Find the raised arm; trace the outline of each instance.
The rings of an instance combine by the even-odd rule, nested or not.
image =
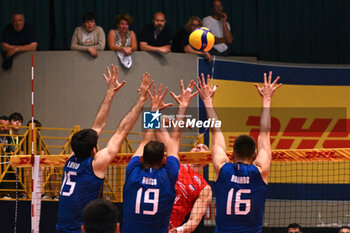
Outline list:
[[[100,177],[104,177],[104,174],[107,167],[117,154],[123,142],[134,126],[139,116],[148,97],[148,92],[149,88],[153,85],[153,81],[154,80],[150,81],[150,74],[146,73],[142,77],[142,82],[140,88],[139,97],[136,103],[127,114],[120,123],[116,131],[107,144],[107,147],[97,153],[94,159],[93,166],[94,171],[96,175]]]
[[[212,143],[211,152],[213,165],[215,173],[217,178],[221,168],[225,163],[230,162],[226,154],[226,149],[225,140],[222,132],[220,128],[210,127]],[[218,86],[212,89],[210,86],[210,75],[207,76],[207,82],[205,82],[204,74],[201,74],[201,78],[197,77],[199,87],[196,83],[195,85],[199,92],[201,98],[204,103],[206,109],[207,117],[213,119],[218,120],[218,117],[215,111],[212,101],[216,90]]]
[[[200,193],[194,205],[190,214],[188,221],[181,226],[176,228],[169,231],[171,233],[181,232],[186,233],[190,233],[194,231],[196,229],[200,222],[202,218],[205,214],[208,207],[211,202],[212,198],[212,191],[211,187],[208,185],[203,188],[203,189]]]
[[[177,112],[175,121],[178,122],[183,121],[185,116],[186,110],[194,96],[198,93],[198,91],[192,94],[192,90],[195,83],[192,79],[187,88],[185,91],[184,87],[183,80],[180,80],[180,84],[181,90],[179,95],[177,95],[172,92],[170,92],[170,93],[174,99],[175,99],[178,104],[178,110]],[[179,124],[175,124],[177,125],[172,129],[172,131],[171,135],[166,145],[168,154],[174,156],[178,158],[179,149],[180,143],[180,138],[182,133],[182,129],[183,128],[179,127]]]
[[[253,163],[258,168],[265,183],[268,183],[268,179],[270,170],[271,162],[271,148],[270,137],[271,121],[270,110],[271,100],[274,93],[282,84],[276,84],[280,78],[279,75],[272,84],[271,82],[272,78],[272,73],[270,70],[268,81],[265,72],[264,75],[264,84],[261,88],[256,82],[255,85],[262,99],[262,110],[260,120],[260,132],[258,138],[258,151],[257,156]]]
[[[106,81],[107,85],[107,89],[104,100],[101,104],[99,109],[92,126],[91,128],[95,130],[99,136],[103,130],[105,126],[107,120],[114,95],[125,85],[126,81],[122,81],[120,84],[118,80],[119,75],[119,71],[118,66],[114,66],[112,63],[111,67],[111,71],[108,66],[107,68],[106,66],[108,78],[104,73],[103,76]]]
[[[168,90],[167,86],[162,94],[162,89],[163,85],[161,84],[160,83],[158,90],[157,89],[156,85],[153,86],[153,95],[149,90],[149,94],[151,102],[151,111],[156,112],[156,111],[160,111],[168,107],[173,106],[173,104],[171,103],[164,104],[164,98]],[[160,128],[161,129],[156,129],[155,133],[156,139],[157,141],[162,142],[165,146],[165,151],[167,151],[167,143],[170,137],[169,134],[166,129],[163,128],[161,123]],[[163,122],[163,118],[162,117],[161,122]]]

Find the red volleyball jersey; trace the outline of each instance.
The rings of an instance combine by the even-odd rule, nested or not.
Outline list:
[[[191,212],[194,204],[203,188],[208,185],[203,176],[193,170],[190,166],[186,164],[181,164],[178,179],[175,186],[176,191],[176,195],[171,215],[170,220],[170,227],[177,227],[181,225],[185,219],[186,215]]]

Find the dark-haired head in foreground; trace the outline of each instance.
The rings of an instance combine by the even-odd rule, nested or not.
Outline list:
[[[288,228],[287,233],[302,233],[301,228],[301,226],[297,223],[292,223],[288,225]]]
[[[81,228],[83,233],[115,233],[119,232],[119,227],[117,227],[118,210],[115,205],[114,205],[108,201],[102,200],[94,200],[89,203],[83,210],[83,224]]]

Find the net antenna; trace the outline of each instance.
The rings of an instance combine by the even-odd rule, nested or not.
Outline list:
[[[32,111],[31,118],[31,151],[32,173],[32,191],[31,212],[32,216],[31,217],[31,233],[39,233],[40,216],[41,208],[41,184],[40,167],[39,169],[40,161],[40,155],[35,155],[34,146],[34,132],[34,56],[32,53],[31,79],[31,113]]]

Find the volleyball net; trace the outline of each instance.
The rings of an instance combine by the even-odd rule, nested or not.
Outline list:
[[[273,158],[268,188],[268,196],[265,206],[264,227],[279,228],[284,227],[293,222],[298,222],[302,227],[319,228],[337,228],[344,225],[350,226],[350,149],[311,149],[299,150],[292,149],[288,150],[273,150]],[[22,135],[22,139],[13,154],[6,153],[2,145],[1,152],[1,193],[12,193],[11,198],[26,199],[34,198],[46,201],[57,201],[61,185],[63,167],[71,152],[69,142],[72,134],[80,129],[79,126],[69,130],[59,129],[61,136],[44,133],[52,128],[40,128],[36,136],[26,133]],[[123,203],[122,193],[125,177],[125,168],[141,138],[141,134],[131,134],[125,142],[121,150],[107,170],[104,187],[104,199],[114,202]],[[203,142],[202,135],[194,137],[190,136],[183,136],[180,156],[181,164],[206,164],[202,175],[213,188],[213,197],[204,217],[204,227],[215,227],[215,210],[216,200],[215,191],[213,187],[215,176],[211,161],[211,152],[203,152],[199,153],[189,152],[193,145]],[[31,155],[20,155],[19,150],[25,151],[29,149],[26,139],[30,141],[30,137],[35,137],[36,145],[36,154],[40,156],[40,161],[35,168],[34,161]],[[99,144],[103,147],[112,132],[107,131],[101,136]],[[33,173],[37,187],[32,197],[31,177]],[[53,145],[49,142],[54,141],[62,146]],[[18,178],[13,180],[9,179],[8,174],[14,174],[10,177]],[[228,156],[233,152],[227,152]],[[13,184],[10,188],[7,184]],[[241,196],[242,200],[247,197]]]

